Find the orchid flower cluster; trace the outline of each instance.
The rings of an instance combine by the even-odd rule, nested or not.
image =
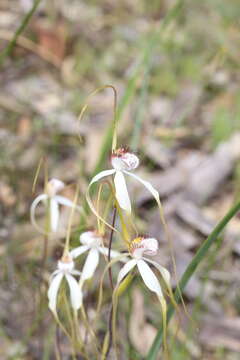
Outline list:
[[[160,201],[158,192],[151,184],[134,173],[140,162],[138,156],[122,147],[112,151],[111,158],[112,168],[102,171],[93,177],[88,186],[86,193],[86,199],[90,209],[96,217],[94,230],[86,230],[79,235],[80,246],[71,247],[68,240],[65,245],[63,253],[57,264],[57,268],[50,277],[50,282],[48,292],[49,307],[57,320],[60,309],[60,289],[67,285],[69,297],[69,302],[76,316],[79,309],[84,309],[84,283],[94,278],[102,255],[106,262],[105,270],[120,265],[120,269],[115,282],[113,294],[136,268],[135,274],[139,274],[146,287],[157,296],[161,306],[163,324],[166,330],[166,302],[162,286],[167,293],[171,295],[170,275],[168,270],[150,257],[158,253],[158,242],[155,238],[137,235],[133,236],[129,230],[126,238],[126,228],[125,219],[133,218],[132,209],[132,202],[127,183],[128,177],[137,181],[149,191],[160,208]],[[73,201],[59,194],[66,186],[61,180],[52,179],[46,185],[44,193],[36,197],[32,204],[30,213],[33,225],[42,233],[47,233],[38,224],[36,220],[36,209],[41,203],[45,206],[46,214],[49,218],[48,234],[56,234],[59,228],[61,208],[65,206],[74,211],[83,212],[82,208]],[[110,224],[107,219],[109,214],[100,214],[99,207],[95,206],[91,194],[91,189],[94,184],[102,185],[103,182],[110,185],[112,197],[112,204],[120,220],[117,230],[114,223]],[[123,247],[120,251],[112,248],[112,244],[106,244],[106,227],[108,227],[112,238],[114,231],[123,241]],[[76,268],[78,259],[85,256],[85,261],[81,270]],[[121,230],[125,226],[125,233]],[[161,281],[156,274],[160,275]]]

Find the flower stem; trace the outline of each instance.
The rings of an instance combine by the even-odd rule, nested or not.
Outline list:
[[[62,354],[60,344],[60,329],[58,324],[56,324],[56,328],[55,343],[55,351],[56,359],[58,360],[62,360]]]
[[[111,258],[111,250],[113,238],[113,230],[112,228],[111,230],[109,242],[108,251],[108,261],[110,264]],[[108,270],[110,283],[113,292],[114,287],[113,284],[112,274],[112,270],[110,266]],[[115,205],[113,212],[112,227],[113,228],[114,228],[115,224],[116,217],[116,213],[117,209]]]

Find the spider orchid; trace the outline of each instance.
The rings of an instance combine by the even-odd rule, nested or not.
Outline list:
[[[80,241],[83,245],[76,248],[71,251],[70,254],[74,259],[84,253],[88,251],[89,252],[85,262],[82,270],[82,274],[80,280],[80,286],[82,286],[85,281],[91,278],[94,274],[99,262],[99,254],[106,256],[108,255],[108,248],[103,246],[103,237],[96,232],[92,231],[88,231],[80,234]],[[115,258],[121,255],[118,251],[111,250],[110,255],[111,258]]]
[[[54,271],[51,277],[50,284],[48,292],[49,306],[50,310],[56,315],[57,299],[58,294],[61,283],[64,277],[68,284],[70,292],[70,299],[73,310],[78,310],[82,304],[82,293],[78,283],[73,276],[74,275],[80,276],[81,274],[80,272],[74,269],[74,263],[72,258],[69,253],[68,255],[64,255],[60,261],[58,261],[58,269]]]
[[[156,294],[160,303],[161,308],[162,312],[163,330],[163,339],[164,351],[167,351],[167,306],[165,298],[164,298],[160,283],[158,279],[148,264],[153,265],[160,273],[163,279],[172,300],[172,292],[170,282],[170,275],[167,269],[162,266],[156,262],[145,257],[144,255],[152,256],[157,254],[158,248],[158,241],[154,238],[150,238],[138,237],[131,242],[129,246],[129,255],[131,258],[122,268],[118,274],[117,285],[116,290],[127,274],[133,269],[137,267],[143,281],[148,289]],[[114,320],[116,315],[116,307],[114,310]],[[114,342],[116,341],[114,338]]]
[[[67,206],[71,208],[76,207],[76,209],[80,210],[80,207],[75,205],[72,201],[62,196],[57,194],[66,186],[63,182],[57,179],[53,178],[47,184],[46,188],[46,192],[36,197],[31,206],[30,212],[32,224],[41,232],[44,232],[37,224],[35,216],[36,208],[40,202],[47,203],[49,200],[50,216],[50,227],[52,232],[56,232],[58,227],[60,211],[59,213],[59,205]]]
[[[111,158],[111,162],[113,169],[103,171],[97,174],[91,181],[88,188],[88,192],[89,192],[91,185],[97,182],[101,179],[114,174],[115,195],[119,205],[125,211],[130,214],[131,212],[131,204],[125,179],[125,175],[128,175],[143,184],[153,196],[159,205],[160,201],[158,191],[148,182],[142,179],[138,176],[132,173],[131,171],[136,169],[139,165],[139,161],[138,157],[134,154],[122,148],[113,151]],[[89,194],[87,195],[88,202],[93,212],[99,217],[91,202]]]
[[[160,273],[167,287],[170,288],[170,275],[167,269],[162,266],[156,262],[150,259],[145,257],[144,255],[152,256],[157,254],[158,248],[158,241],[154,238],[150,238],[138,237],[131,242],[129,246],[129,255],[131,258],[123,267],[120,271],[118,277],[117,283],[120,284],[126,275],[136,266],[137,266],[143,281],[148,288],[152,291],[156,293],[159,298],[163,298],[163,294],[161,288],[161,286],[156,276],[149,266],[148,263],[154,266]]]

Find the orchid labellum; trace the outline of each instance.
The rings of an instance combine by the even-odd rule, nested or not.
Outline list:
[[[170,287],[170,275],[167,269],[162,266],[155,261],[145,257],[144,255],[152,256],[157,254],[158,248],[158,241],[154,238],[148,238],[140,237],[135,239],[130,243],[129,248],[129,255],[131,258],[122,268],[119,273],[117,281],[119,285],[123,279],[136,265],[144,282],[147,287],[152,291],[156,293],[159,297],[163,297],[163,295],[160,284],[156,276],[148,264],[153,265],[160,273],[166,285]]]

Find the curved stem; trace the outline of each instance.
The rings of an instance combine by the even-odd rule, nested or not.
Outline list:
[[[113,113],[114,111],[113,125],[112,144],[112,150],[113,152],[116,148],[117,144],[117,92],[114,86],[109,84],[103,86],[98,88],[91,93],[90,94],[87,98],[86,102],[81,111],[78,118],[78,122],[80,122],[86,110],[88,109],[89,105],[89,100],[95,95],[101,91],[107,88],[109,88],[113,90],[114,96]],[[81,137],[79,135],[80,139],[81,141]]]

